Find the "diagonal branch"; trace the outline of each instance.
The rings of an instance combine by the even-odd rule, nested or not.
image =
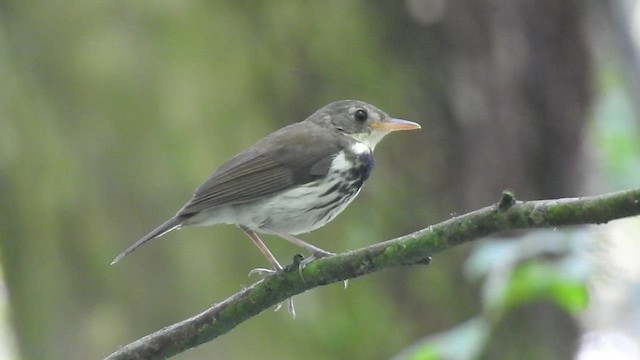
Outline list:
[[[518,202],[510,191],[504,191],[499,203],[445,221],[407,235],[363,248],[316,260],[308,264],[302,271],[303,279],[298,271],[299,257],[294,258],[294,264],[281,273],[268,277],[237,293],[199,314],[139,339],[109,355],[106,359],[164,359],[214,339],[226,333],[244,321],[293,296],[316,287],[399,266],[429,263],[431,255],[455,246],[506,230],[551,227],[584,224],[601,224],[616,219],[640,214],[640,188],[590,197]]]

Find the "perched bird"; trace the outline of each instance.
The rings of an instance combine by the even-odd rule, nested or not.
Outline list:
[[[419,125],[413,122],[392,118],[374,106],[358,100],[344,100],[331,103],[323,107],[304,120],[287,126],[269,135],[225,163],[208,178],[194,193],[192,198],[171,218],[126,249],[113,260],[114,264],[143,244],[172,230],[190,226],[224,224],[235,224],[245,232],[277,271],[283,268],[256,233],[276,234],[313,254],[304,261],[333,254],[301,240],[294,236],[314,230],[327,224],[346,208],[359,192],[363,184],[368,178],[374,166],[373,149],[384,136],[392,131],[418,129]],[[262,273],[270,270],[258,269]]]

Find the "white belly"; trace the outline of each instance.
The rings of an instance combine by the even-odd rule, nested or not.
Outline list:
[[[286,191],[275,196],[256,202],[215,209],[197,214],[189,223],[193,225],[210,225],[222,223],[241,225],[259,232],[269,232],[273,230],[295,235],[312,231],[324,225],[332,220],[350,204],[361,189],[355,189],[352,194],[342,195],[335,192],[324,196],[318,202],[318,195],[326,192],[336,184],[337,178],[335,182],[326,182],[322,184],[312,183]]]

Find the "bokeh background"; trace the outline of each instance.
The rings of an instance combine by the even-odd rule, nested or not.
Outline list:
[[[347,97],[367,101],[398,117],[420,122],[422,131],[392,134],[376,148],[376,169],[358,199],[333,223],[302,238],[336,253],[398,236],[497,201],[501,191],[509,187],[522,199],[580,196],[633,187],[640,183],[638,96],[640,67],[634,26],[637,1],[532,0],[278,1],[199,1],[5,0],[0,2],[0,256],[3,280],[0,357],[10,359],[98,359],[122,345],[207,308],[258,279],[246,277],[249,269],[268,265],[244,234],[230,226],[182,229],[153,242],[114,266],[108,266],[115,255],[175,212],[206,177],[225,160],[277,128],[302,119],[326,103]],[[602,226],[510,234],[453,249],[434,257],[431,266],[397,269],[352,280],[346,292],[339,283],[296,296],[298,318],[293,319],[285,312],[264,312],[215,341],[179,355],[178,359],[351,359],[428,358],[429,351],[416,351],[424,341],[447,339],[443,358],[566,359],[639,359],[640,310],[637,219]],[[589,305],[573,311],[539,278],[531,280],[538,293],[486,320],[487,306],[501,289],[495,286],[518,263],[547,265],[544,278],[571,273],[572,286],[588,291]],[[284,263],[300,251],[278,238],[267,238],[268,245]],[[481,318],[486,326],[456,332],[456,325]]]

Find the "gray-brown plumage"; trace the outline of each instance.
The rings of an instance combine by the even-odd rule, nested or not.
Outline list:
[[[186,226],[211,225],[222,223],[235,224],[245,231],[277,270],[282,268],[258,237],[256,232],[276,234],[308,250],[316,257],[331,254],[292,236],[313,230],[329,222],[349,204],[357,194],[373,168],[373,148],[388,133],[395,130],[418,129],[419,125],[405,120],[393,119],[372,105],[356,100],[343,100],[326,105],[303,121],[289,125],[267,136],[246,150],[230,159],[211,175],[194,193],[192,198],[171,218],[132,245],[114,259],[112,265],[143,244],[172,230]]]

